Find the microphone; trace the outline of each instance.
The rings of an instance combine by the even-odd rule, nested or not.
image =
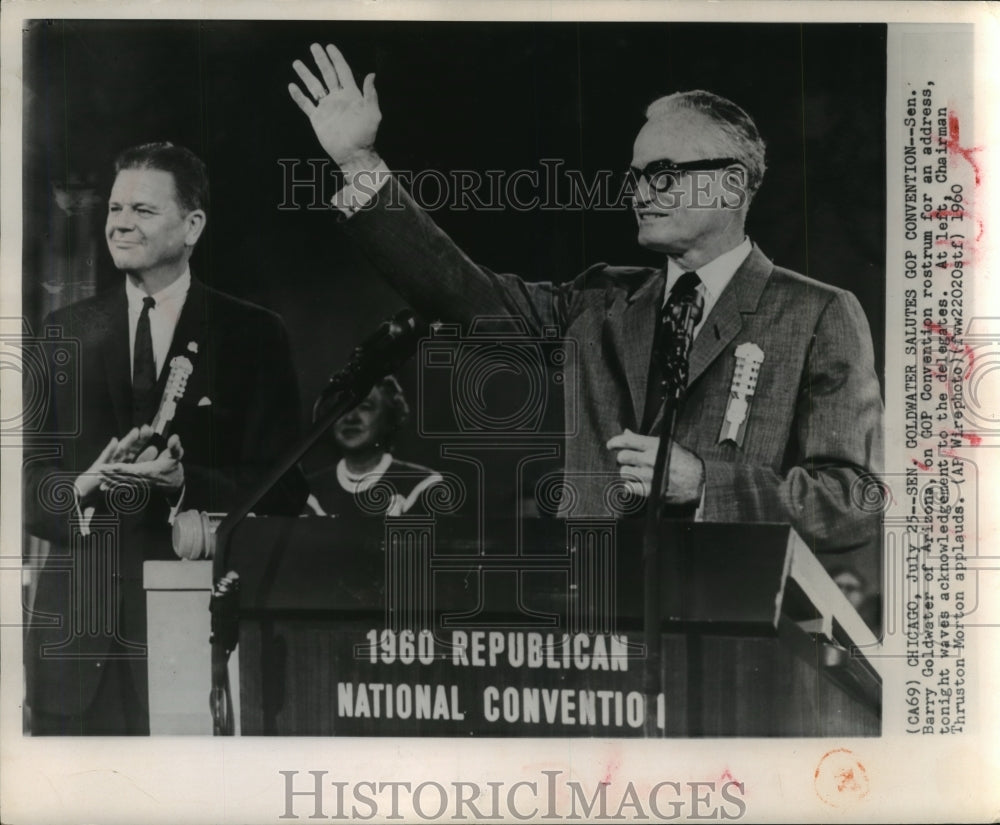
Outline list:
[[[360,396],[362,387],[367,389],[379,379],[394,372],[415,353],[420,339],[429,333],[430,325],[421,319],[411,309],[403,309],[392,318],[384,322],[367,338],[355,348],[348,363],[341,369],[332,375],[327,385],[320,394],[314,406],[314,415],[332,396],[345,390],[352,390]]]
[[[685,295],[672,309],[676,324],[676,334],[662,342],[663,348],[661,356],[665,374],[671,383],[670,398],[664,401],[669,404],[672,400],[675,405],[680,402],[686,390],[689,371],[689,358],[695,330],[702,317],[704,309],[704,297],[694,290],[690,295]],[[672,431],[663,433],[669,437],[673,435]]]
[[[231,536],[235,527],[278,480],[315,444],[336,418],[358,403],[382,377],[395,371],[416,351],[419,339],[429,331],[429,326],[408,309],[404,309],[383,324],[354,350],[347,365],[332,376],[314,405],[314,425],[306,436],[279,458],[257,485],[219,524],[214,534],[213,578],[216,584],[211,600],[212,620],[212,686],[210,699],[215,732],[221,735],[232,735],[234,729],[232,704],[227,665],[228,658],[238,639],[239,587],[238,576],[227,570]],[[183,553],[203,552],[195,542],[204,539],[206,555],[213,539],[210,517],[199,514],[177,529],[179,533],[187,527],[186,535],[178,535],[178,546]],[[331,400],[330,408],[321,416],[316,414]]]
[[[650,499],[647,504],[643,537],[644,610],[643,625],[647,648],[646,671],[644,677],[644,690],[650,701],[654,701],[661,688],[661,652],[659,643],[662,621],[659,602],[661,597],[660,520],[664,512],[663,498],[669,486],[670,454],[679,413],[685,398],[689,373],[689,359],[695,329],[704,312],[704,299],[692,284],[670,309],[675,325],[671,335],[662,344],[661,356],[670,389],[662,400],[663,420],[650,489]],[[680,563],[675,554],[667,567],[667,575],[677,577]],[[649,714],[646,721],[647,736],[656,736],[655,719]]]

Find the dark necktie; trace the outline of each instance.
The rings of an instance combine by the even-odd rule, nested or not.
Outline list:
[[[134,348],[132,385],[133,399],[133,425],[138,426],[150,423],[155,411],[156,402],[154,395],[157,377],[153,349],[149,313],[156,303],[154,298],[148,296],[143,299],[143,307],[137,323]]]
[[[704,303],[703,297],[696,292],[701,282],[696,272],[684,272],[674,285],[659,312],[651,354],[646,397],[641,432],[648,435],[665,398],[681,384],[687,385],[687,360],[690,342],[684,340],[683,318],[685,308],[690,306],[695,325],[700,320]]]

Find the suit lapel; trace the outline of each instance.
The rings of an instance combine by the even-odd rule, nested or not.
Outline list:
[[[203,351],[206,329],[208,324],[207,301],[208,294],[206,288],[193,277],[173,335],[164,366],[160,373],[157,384],[157,397],[161,398],[169,374],[171,358],[181,354],[190,355],[187,348],[190,342],[197,344],[199,356]],[[199,360],[195,358],[194,362],[196,366]]]
[[[743,326],[742,315],[756,312],[760,297],[773,268],[772,264],[755,245],[753,250],[736,272],[724,290],[692,345],[689,370],[688,387],[695,382],[738,334]]]
[[[123,285],[120,290],[112,295],[104,317],[108,331],[103,340],[103,358],[108,385],[116,420],[119,428],[118,435],[122,436],[132,428],[132,391],[127,299]],[[161,397],[169,372],[169,363],[174,356],[186,352],[189,341],[197,342],[200,353],[204,348],[204,342],[208,319],[207,307],[208,291],[201,283],[192,278],[191,284],[176,326],[166,360],[158,378],[156,388],[157,397]]]
[[[131,361],[128,322],[128,307],[123,281],[121,286],[116,292],[112,293],[103,318],[107,331],[103,338],[102,354],[104,369],[118,430],[116,436],[124,436],[132,427],[132,406]]]
[[[653,273],[635,292],[625,297],[618,295],[608,311],[605,325],[606,335],[620,371],[625,377],[632,403],[633,419],[631,423],[633,428],[639,425],[645,404],[652,343],[654,335],[658,303],[662,299],[665,274],[665,269]]]

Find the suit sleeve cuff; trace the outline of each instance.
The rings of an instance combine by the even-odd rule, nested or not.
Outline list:
[[[345,219],[349,218],[372,203],[379,192],[388,181],[391,175],[391,171],[385,163],[381,162],[375,169],[358,171],[345,176],[345,185],[331,198],[331,205],[340,211]]]

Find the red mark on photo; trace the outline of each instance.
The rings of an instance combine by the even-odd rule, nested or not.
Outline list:
[[[933,244],[938,247],[943,247],[953,250],[953,261],[950,265],[954,266],[954,261],[961,259],[964,267],[968,267],[970,263],[975,265],[979,260],[979,254],[977,244],[981,239],[984,232],[984,228],[982,220],[976,216],[977,233],[975,239],[968,242],[962,237],[938,237]]]
[[[982,147],[963,147],[960,143],[960,124],[958,114],[952,110],[948,112],[948,137],[945,141],[949,154],[964,158],[973,167],[975,184],[980,186],[981,180],[980,168],[973,157],[974,153],[982,151]]]
[[[965,210],[957,208],[952,208],[950,209],[945,209],[931,210],[925,213],[924,216],[929,219],[956,218],[964,219],[970,215]]]
[[[614,777],[621,765],[621,761],[620,757],[616,757],[616,758],[608,762],[604,777],[601,781],[601,784],[610,785]]]
[[[945,209],[929,210],[922,215],[925,219],[932,220],[937,220],[954,218],[963,220],[967,218],[974,220],[976,223],[976,242],[980,241],[983,235],[985,230],[983,222],[980,218],[976,217],[970,212],[960,208],[954,207],[949,209]],[[939,239],[936,244],[941,245],[952,244],[952,239]]]
[[[975,433],[968,433],[957,431],[949,431],[950,435],[962,438],[967,440],[971,446],[979,446],[982,442],[982,437]]]
[[[827,752],[820,761],[814,773],[815,790],[820,799],[827,804],[836,807],[861,801],[869,795],[870,782],[866,768],[849,749],[839,748]]]
[[[956,207],[949,209],[932,209],[928,212],[924,212],[923,215],[927,220],[940,220],[950,218],[959,218],[963,220],[970,218],[976,222],[976,241],[982,240],[983,234],[986,230],[982,221],[978,218],[974,217],[972,213]],[[947,238],[942,238],[935,242],[940,245],[946,244],[950,244],[951,240]]]
[[[924,471],[930,470],[932,465],[928,463],[928,465],[916,459],[911,459],[912,463],[920,469]]]
[[[975,353],[971,346],[967,344],[959,345],[953,334],[944,326],[929,319],[924,319],[924,327],[931,330],[936,333],[945,340],[951,352],[963,354],[968,363],[966,370],[963,377],[966,380],[970,377],[973,367],[975,359]]]

